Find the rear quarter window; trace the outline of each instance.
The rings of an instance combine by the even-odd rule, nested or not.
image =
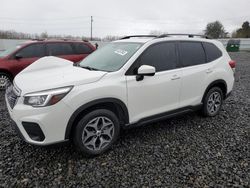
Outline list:
[[[222,52],[213,44],[212,43],[204,42],[203,45],[206,52],[207,60],[207,62],[210,62],[215,60],[221,57],[222,56]]]
[[[93,48],[92,50],[87,44],[79,43],[73,43],[73,44],[76,54],[89,54],[93,52]]]

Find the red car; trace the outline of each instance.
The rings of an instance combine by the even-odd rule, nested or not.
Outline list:
[[[13,48],[7,50],[0,53],[0,90],[5,88],[6,84],[10,81],[12,81],[15,76],[21,71],[28,66],[40,58],[46,56],[55,56],[63,58],[71,61],[75,63],[80,61],[95,50],[95,47],[88,42],[76,41],[69,41],[45,40],[43,41],[29,41],[23,44],[18,45]]]

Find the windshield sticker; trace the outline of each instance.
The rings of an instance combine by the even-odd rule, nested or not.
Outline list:
[[[123,56],[127,54],[128,52],[124,50],[120,49],[116,49],[118,50],[114,51],[115,53]]]

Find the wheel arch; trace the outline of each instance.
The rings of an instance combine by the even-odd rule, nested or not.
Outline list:
[[[219,79],[220,80],[216,80],[209,84],[206,89],[203,95],[202,102],[203,102],[207,92],[213,87],[218,87],[222,90],[223,94],[223,98],[225,99],[227,95],[227,84],[225,80]]]
[[[128,110],[125,104],[120,99],[112,98],[105,98],[101,99],[98,99],[87,103],[79,107],[71,116],[68,122],[65,133],[65,139],[70,139],[71,135],[72,135],[72,131],[76,125],[76,124],[80,119],[83,116],[92,110],[99,109],[101,109],[100,108],[109,110],[115,113],[117,116],[122,126],[129,123],[129,115]]]

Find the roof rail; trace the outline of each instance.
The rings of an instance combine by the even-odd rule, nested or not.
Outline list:
[[[193,38],[197,36],[200,37],[208,39],[209,39],[211,38],[205,35],[195,34],[182,34],[176,33],[178,34],[163,34],[156,37],[157,38],[162,38],[172,36],[188,36],[189,38]]]
[[[44,41],[46,39],[42,38],[33,38],[30,40],[35,41]]]
[[[77,39],[71,38],[73,39],[69,38],[34,38],[30,40],[35,41],[71,41],[82,42],[80,41],[86,42],[90,42],[88,40],[82,39]]]
[[[150,37],[154,38],[159,36],[156,35],[133,35],[129,36],[126,36],[121,38],[120,40],[132,38],[141,37],[147,37],[152,38]]]

